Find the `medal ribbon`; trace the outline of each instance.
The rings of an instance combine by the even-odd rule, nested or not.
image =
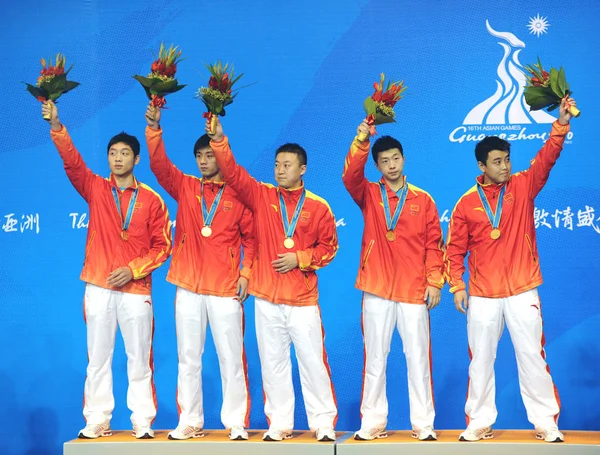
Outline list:
[[[302,193],[297,203],[291,222],[288,221],[287,209],[285,203],[282,193],[279,190],[279,198],[280,208],[284,229],[284,233],[287,238],[292,238],[299,218],[300,213],[304,203],[307,190],[303,189]]]
[[[211,205],[210,210],[211,211],[207,210],[207,207],[204,196],[204,182],[202,179],[201,186],[201,203],[203,219],[204,225],[210,227],[213,221],[219,203],[225,188],[225,184],[223,184],[221,188],[215,197]]]
[[[477,184],[477,190],[482,203],[483,207],[492,226],[492,229],[497,229],[500,223],[501,216],[502,212],[503,198],[505,192],[506,186],[505,184],[500,191],[496,207],[495,215],[491,212],[491,207],[481,186],[482,185]]]
[[[400,214],[405,204],[408,192],[408,184],[405,180],[404,186],[396,193],[399,197],[399,201],[392,219],[390,208],[389,201],[385,184],[380,182],[380,187],[382,198],[387,227],[388,231],[394,231],[399,219]]]
[[[115,201],[116,207],[118,211],[120,219],[122,220],[122,230],[127,231],[131,222],[135,205],[137,199],[139,187],[135,189],[130,199],[125,219],[123,222],[122,215],[121,206],[119,196],[116,188],[113,186],[112,191],[113,197]]]

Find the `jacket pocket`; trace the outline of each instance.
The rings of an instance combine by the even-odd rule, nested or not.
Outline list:
[[[182,249],[187,236],[187,235],[185,232],[182,237],[181,241],[173,258],[172,261],[174,263],[176,262]]]
[[[232,276],[234,279],[237,278],[235,263],[234,253],[232,248],[230,247],[229,246],[229,251],[231,264]]]
[[[302,272],[303,276],[303,280],[305,285],[308,290],[311,290],[310,283],[308,277],[308,272]]]
[[[88,256],[95,238],[96,232],[95,230],[91,232],[90,239],[86,247],[85,255],[84,260],[84,264],[87,262]]]
[[[528,246],[533,262],[537,264],[538,260],[533,250],[533,245],[530,238],[528,234],[525,234],[525,240]]]
[[[371,240],[368,246],[362,261],[362,264],[361,269],[364,269],[367,263],[369,257],[371,253],[373,245],[374,245],[374,240]]]
[[[476,251],[474,250],[472,254],[473,254],[473,278],[472,276],[474,283],[477,279],[477,262]]]

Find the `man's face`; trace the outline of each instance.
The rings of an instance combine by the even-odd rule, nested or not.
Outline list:
[[[301,186],[301,179],[306,171],[306,165],[301,165],[298,154],[288,152],[282,152],[276,155],[275,170],[275,180],[277,181],[278,185],[285,189],[294,189]]]
[[[404,158],[398,148],[393,148],[379,153],[377,161],[377,168],[388,182],[396,182],[400,180],[403,174]]]
[[[211,179],[217,175],[220,171],[214,153],[210,147],[206,147],[201,149],[196,150],[195,155],[197,164],[202,176],[207,179]]]
[[[505,151],[495,150],[491,150],[488,155],[487,161],[484,165],[482,162],[478,162],[479,168],[485,175],[484,179],[489,183],[500,184],[505,183],[510,178],[512,166],[510,159],[510,153]]]
[[[132,173],[135,165],[139,164],[140,156],[135,156],[133,151],[130,146],[122,142],[118,142],[111,146],[108,153],[109,168],[114,175],[118,177],[126,176]]]

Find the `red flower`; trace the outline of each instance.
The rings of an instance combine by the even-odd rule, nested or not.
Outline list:
[[[208,84],[210,88],[217,89],[219,88],[219,84],[217,80],[214,76],[211,76],[209,80]]]
[[[222,93],[226,93],[229,88],[229,77],[227,73],[225,73],[219,84],[219,89]]]
[[[177,65],[173,64],[165,69],[164,74],[166,76],[170,77],[174,77],[175,74],[177,69]]]

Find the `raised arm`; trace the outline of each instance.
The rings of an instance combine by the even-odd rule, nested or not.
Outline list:
[[[150,168],[155,175],[160,185],[176,200],[178,200],[180,189],[185,179],[185,174],[175,166],[167,156],[162,135],[162,130],[160,125],[161,113],[160,109],[155,108],[149,104],[145,116],[147,127],[145,132],[147,145],[150,159]]]
[[[529,180],[533,197],[536,197],[546,183],[548,179],[550,172],[558,159],[562,150],[566,136],[570,129],[570,123],[571,115],[568,111],[568,107],[576,105],[575,100],[569,98],[561,100],[560,112],[559,119],[552,124],[550,136],[532,161],[529,169],[524,173]]]
[[[42,109],[42,113],[51,115],[49,122],[51,127],[50,136],[63,161],[65,170],[68,177],[74,187],[81,195],[85,200],[89,202],[93,194],[93,188],[94,182],[103,181],[102,177],[95,174],[88,168],[80,154],[75,147],[65,126],[60,123],[56,106],[52,101],[43,102]]]
[[[366,190],[368,185],[368,180],[366,179],[364,170],[368,159],[370,145],[369,140],[369,127],[365,120],[358,128],[358,134],[353,140],[348,154],[346,157],[342,179],[345,187],[355,202],[362,208],[365,201]],[[366,140],[360,142],[359,138],[362,132]]]
[[[241,166],[236,163],[227,138],[224,134],[222,126],[217,118],[215,135],[210,133],[210,121],[207,120],[206,131],[211,139],[210,145],[226,183],[234,189],[243,203],[253,210],[258,199],[260,184]]]

